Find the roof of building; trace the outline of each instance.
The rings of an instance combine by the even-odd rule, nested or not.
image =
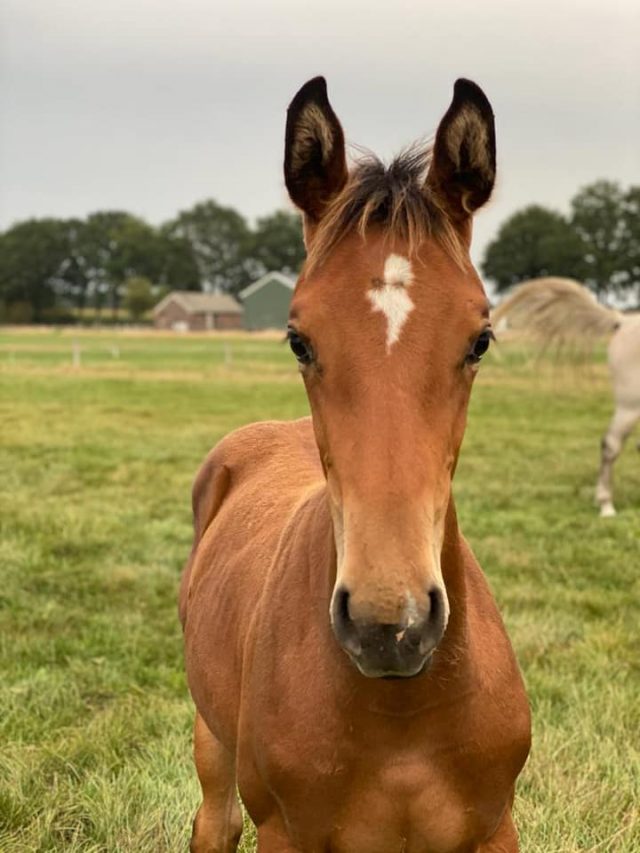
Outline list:
[[[265,286],[271,281],[274,280],[292,290],[295,288],[295,281],[280,272],[274,271],[266,274],[240,292],[238,295],[243,300]]]
[[[233,297],[227,294],[186,291],[172,291],[163,298],[152,310],[155,315],[170,303],[176,301],[188,314],[243,314],[243,308]]]

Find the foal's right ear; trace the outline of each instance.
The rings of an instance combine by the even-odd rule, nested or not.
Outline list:
[[[284,171],[286,185],[291,199],[311,220],[319,221],[327,204],[343,187],[348,177],[343,130],[328,100],[326,82],[323,77],[316,77],[305,84],[296,95],[288,108],[286,129]]]

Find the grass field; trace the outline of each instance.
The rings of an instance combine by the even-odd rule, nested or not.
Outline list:
[[[296,417],[306,412],[306,400],[289,352],[276,340],[231,336],[223,338],[0,331],[0,743],[0,851],[134,851],[144,853],[185,850],[198,792],[190,751],[192,711],[185,684],[175,601],[180,571],[190,545],[190,483],[206,450],[228,430],[255,419]],[[640,676],[639,631],[640,456],[629,446],[617,469],[618,518],[600,521],[592,503],[599,439],[611,411],[604,364],[579,375],[530,364],[521,352],[503,348],[502,358],[488,357],[477,383],[455,489],[461,523],[495,590],[525,675],[533,708],[535,745],[519,786],[516,808],[524,853],[640,852]],[[256,849],[248,824],[241,850]]]

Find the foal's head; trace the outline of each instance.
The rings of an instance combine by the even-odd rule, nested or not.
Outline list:
[[[331,621],[337,640],[365,676],[414,676],[425,669],[446,630],[450,607],[440,564],[453,473],[461,444],[472,381],[491,337],[487,298],[469,259],[472,213],[489,199],[495,176],[495,140],[492,108],[481,90],[469,81],[457,80],[451,105],[441,122],[431,151],[408,151],[386,168],[373,157],[347,171],[343,131],[327,99],[325,79],[316,77],[299,90],[289,109],[286,134],[285,179],[291,198],[303,213],[307,258],[290,307],[289,340],[306,384],[318,447],[327,480],[337,551],[337,576],[331,604]]]

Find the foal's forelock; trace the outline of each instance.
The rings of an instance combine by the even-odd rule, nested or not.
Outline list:
[[[459,231],[455,228],[436,195],[426,183],[426,176],[432,161],[432,147],[417,143],[404,151],[387,166],[373,154],[367,153],[357,161],[341,191],[328,203],[321,220],[313,227],[313,239],[308,242],[305,274],[310,275],[324,262],[342,239],[353,232],[364,238],[370,226],[378,226],[392,240],[405,242],[409,255],[415,254],[422,243],[432,237],[438,242],[461,269],[466,269],[470,261]]]

